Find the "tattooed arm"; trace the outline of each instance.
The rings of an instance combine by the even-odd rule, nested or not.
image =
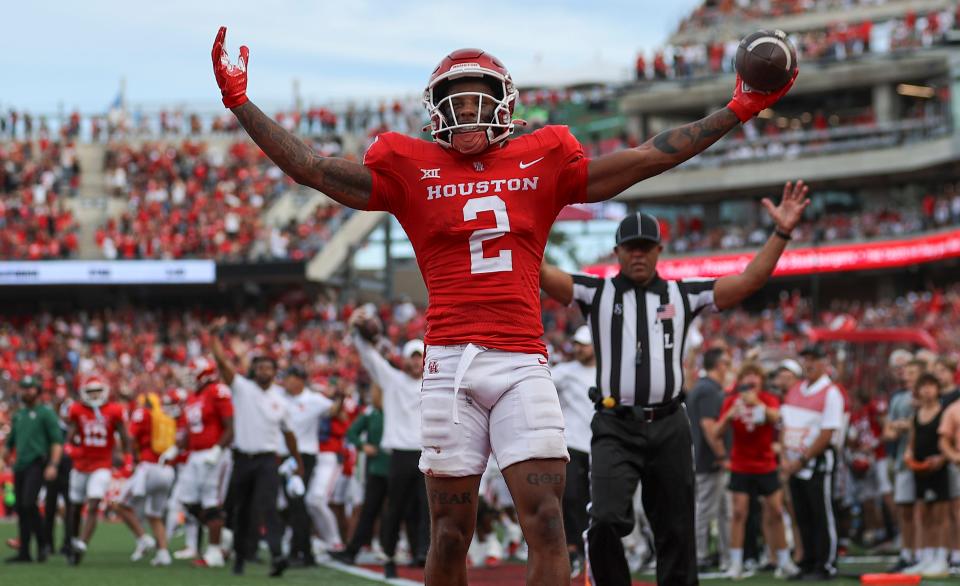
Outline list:
[[[727,107],[698,121],[660,133],[637,148],[624,150],[591,160],[588,169],[587,199],[591,202],[603,201],[612,198],[631,186],[643,180],[661,173],[680,164],[703,151],[740,123],[737,115]]]
[[[320,157],[306,144],[293,134],[284,129],[250,102],[246,94],[250,51],[246,46],[241,46],[239,60],[232,64],[225,48],[227,27],[220,27],[215,39],[211,53],[214,75],[223,97],[223,104],[233,112],[249,135],[274,163],[298,183],[321,191],[341,204],[360,210],[367,209],[372,187],[372,174],[364,165],[340,159]]]
[[[342,159],[318,156],[315,151],[296,136],[286,130],[264,113],[249,100],[232,109],[240,123],[254,141],[275,164],[298,183],[320,191],[342,204],[355,209],[363,210],[367,208],[372,186],[372,173],[361,164]]]

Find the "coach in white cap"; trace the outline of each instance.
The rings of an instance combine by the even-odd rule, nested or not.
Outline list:
[[[803,375],[803,370],[800,364],[794,359],[788,358],[780,362],[773,374],[772,386],[782,397],[791,389],[802,381]]]
[[[590,423],[596,410],[588,391],[596,384],[596,361],[590,329],[584,325],[577,329],[572,339],[574,360],[556,365],[551,371],[558,392],[565,423],[565,437],[570,457],[567,467],[566,484],[563,500],[564,524],[573,575],[577,575],[582,567],[584,551],[583,535],[588,525],[587,508],[590,487],[589,466],[591,434]]]
[[[363,365],[373,382],[382,389],[383,402],[384,430],[380,448],[390,452],[390,466],[388,474],[389,494],[385,513],[381,523],[380,543],[387,558],[384,570],[387,578],[396,578],[394,557],[399,536],[400,526],[404,519],[416,518],[419,522],[415,532],[418,542],[410,545],[415,564],[424,564],[429,543],[429,515],[424,477],[419,468],[421,449],[420,424],[420,395],[423,370],[424,343],[420,340],[410,340],[402,347],[403,368],[399,369],[390,364],[374,346],[379,335],[376,319],[359,309],[351,316],[350,325],[354,332],[353,339]],[[340,561],[352,564],[357,552],[349,549],[332,555]]]

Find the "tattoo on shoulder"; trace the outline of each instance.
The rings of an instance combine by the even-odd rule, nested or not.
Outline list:
[[[737,124],[738,120],[735,114],[725,108],[698,121],[660,133],[652,141],[655,148],[663,153],[672,155],[699,152],[714,142]]]

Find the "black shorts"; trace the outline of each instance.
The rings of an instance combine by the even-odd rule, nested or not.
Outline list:
[[[929,474],[914,474],[917,500],[929,503],[936,502],[941,502],[950,500],[950,482],[948,468],[945,466]]]
[[[780,489],[780,483],[778,474],[775,470],[774,472],[758,474],[731,472],[728,487],[730,491],[763,497],[768,496]]]

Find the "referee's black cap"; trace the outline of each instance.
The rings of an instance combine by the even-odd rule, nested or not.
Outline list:
[[[658,220],[653,216],[649,214],[641,212],[636,212],[625,217],[619,225],[616,234],[616,244],[620,245],[626,242],[637,240],[646,240],[659,244],[661,241],[661,233]]]

